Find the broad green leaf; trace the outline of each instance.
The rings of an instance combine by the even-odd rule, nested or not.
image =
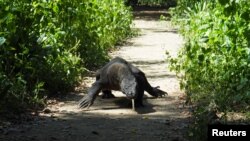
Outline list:
[[[6,40],[4,37],[0,37],[0,46],[4,44]]]

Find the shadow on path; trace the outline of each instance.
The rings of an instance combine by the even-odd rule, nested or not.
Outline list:
[[[167,8],[163,7],[135,7],[133,10],[133,14],[135,19],[142,19],[148,21],[155,21],[160,20],[160,17],[163,16],[167,17],[167,19],[170,19],[170,15],[167,10]]]

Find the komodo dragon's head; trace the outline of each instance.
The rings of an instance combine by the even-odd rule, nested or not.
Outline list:
[[[127,77],[123,79],[121,83],[121,91],[128,97],[126,98],[132,99],[136,98],[138,94],[138,84],[135,77]]]

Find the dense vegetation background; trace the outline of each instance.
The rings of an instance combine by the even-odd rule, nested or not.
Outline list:
[[[181,75],[181,86],[186,91],[189,101],[195,104],[196,106],[194,113],[196,119],[194,129],[195,134],[189,134],[195,137],[195,140],[200,141],[205,139],[207,124],[212,123],[213,120],[219,113],[221,122],[228,122],[227,114],[231,112],[238,113],[243,113],[249,120],[250,114],[249,112],[250,108],[250,50],[250,0],[178,0],[178,5],[172,12],[174,22],[180,27],[180,31],[185,39],[185,44],[183,48],[179,53],[179,58],[171,59],[172,65],[172,69]]]
[[[31,1],[27,0],[0,0],[0,112],[7,110],[19,111],[28,107],[38,107],[44,103],[44,99],[49,95],[62,94],[73,90],[79,83],[86,70],[103,64],[108,58],[108,51],[114,47],[114,45],[131,35],[131,25],[132,21],[131,8],[124,5],[159,5],[163,6],[175,3],[175,0],[80,0],[35,0]],[[186,92],[188,100],[195,105],[194,114],[195,120],[193,130],[189,135],[195,140],[200,141],[205,139],[207,124],[214,122],[214,119],[219,117],[221,122],[228,122],[228,114],[232,112],[237,113],[243,113],[249,120],[250,116],[250,15],[250,0],[177,0],[177,7],[172,10],[172,21],[178,26],[185,40],[185,44],[178,57],[170,59],[171,63],[171,69],[175,71],[179,74],[181,81],[181,86]]]
[[[35,107],[43,104],[44,98],[48,95],[52,95],[64,93],[73,90],[78,83],[85,70],[100,65],[108,59],[107,53],[115,44],[129,36],[131,33],[130,27],[132,20],[130,8],[124,6],[124,0],[117,0],[113,1],[107,0],[35,0],[0,0],[0,92],[0,112],[7,109],[16,110],[20,110],[31,106]]]

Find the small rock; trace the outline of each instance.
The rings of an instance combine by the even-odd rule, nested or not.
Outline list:
[[[50,140],[57,140],[57,138],[55,137],[50,137]]]
[[[20,133],[25,133],[25,130],[20,130]]]
[[[99,135],[99,133],[95,131],[92,131],[92,134],[97,135]]]
[[[65,110],[63,110],[59,112],[63,113],[67,113],[69,111]]]
[[[164,124],[166,125],[170,125],[170,121],[169,120],[165,120]]]
[[[52,118],[56,118],[56,115],[55,114],[51,114],[50,117]]]
[[[174,137],[176,138],[172,139],[172,141],[179,141],[179,138],[178,137]]]
[[[34,116],[38,116],[40,114],[37,112],[31,112],[31,115]]]
[[[58,104],[60,107],[65,105],[65,103],[63,102],[61,102]]]
[[[32,141],[36,140],[37,136],[33,136],[35,135],[29,137],[31,141]]]
[[[51,113],[51,110],[47,108],[46,108],[42,111],[46,114]]]

